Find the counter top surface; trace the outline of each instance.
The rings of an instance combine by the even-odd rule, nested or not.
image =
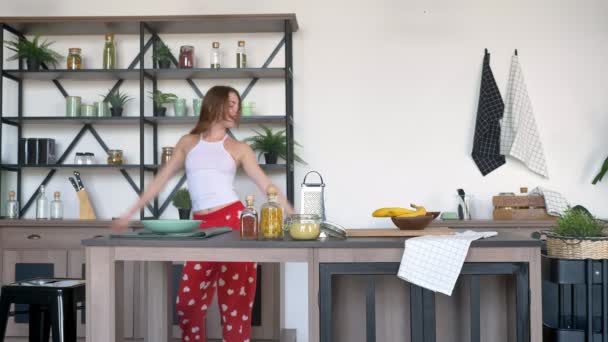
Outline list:
[[[277,241],[269,240],[241,240],[238,230],[206,239],[160,240],[103,237],[92,239],[83,240],[82,244],[86,246],[121,247],[155,247],[184,248],[298,248],[403,248],[406,237],[384,237],[380,238],[364,237],[350,238],[343,240],[330,238],[322,240],[308,241],[282,240]],[[541,241],[531,238],[529,231],[511,228],[509,229],[471,229],[473,230],[484,231],[493,230],[498,232],[497,236],[485,239],[473,241],[472,247],[541,247]]]

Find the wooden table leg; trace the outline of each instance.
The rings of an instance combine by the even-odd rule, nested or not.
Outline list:
[[[540,249],[536,248],[530,250],[529,271],[529,282],[530,290],[529,294],[530,306],[530,341],[536,342],[537,341],[542,341],[542,290],[541,267],[541,256]]]
[[[316,249],[315,249],[310,252],[310,257],[308,261],[308,336],[308,342],[318,342],[320,334],[319,327],[319,275],[319,268],[318,253]]]
[[[116,263],[114,259],[114,251],[112,247],[86,247],[86,313],[87,317],[86,332],[86,342],[94,342],[123,341],[124,334],[122,326],[123,301],[123,288],[124,284],[123,279],[123,262]]]
[[[172,263],[163,261],[145,261],[145,311],[146,317],[145,342],[165,342],[171,340],[172,328],[173,307],[172,302],[174,299],[169,296],[171,288],[171,271]]]

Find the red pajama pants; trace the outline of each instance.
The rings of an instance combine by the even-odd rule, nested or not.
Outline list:
[[[182,341],[205,341],[205,320],[208,308],[217,289],[223,334],[223,342],[248,342],[251,337],[251,314],[256,288],[256,270],[257,264],[250,262],[217,262],[187,261],[184,267],[181,281],[176,300],[176,308],[180,326],[182,330]],[[203,220],[200,229],[212,227],[227,226],[236,230],[240,230],[240,212],[244,207],[241,202],[236,202],[217,211],[204,215],[194,215],[194,219]]]

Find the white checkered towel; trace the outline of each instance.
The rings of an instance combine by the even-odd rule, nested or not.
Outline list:
[[[424,236],[407,239],[405,243],[405,249],[397,276],[406,281],[433,291],[442,293],[450,296],[460,273],[471,242],[478,239],[491,237],[497,235],[497,231],[483,232],[466,231],[455,235],[435,236]]]
[[[530,195],[540,195],[544,196],[546,209],[548,215],[555,216],[561,216],[568,207],[569,205],[568,201],[566,200],[564,196],[557,192],[540,187],[538,187],[533,189],[530,193]]]
[[[548,172],[544,152],[527,89],[517,55],[513,55],[512,60],[506,98],[504,113],[501,123],[501,140],[500,153],[506,156],[511,156],[520,160],[532,171],[548,178]]]

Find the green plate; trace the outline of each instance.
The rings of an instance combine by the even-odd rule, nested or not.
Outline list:
[[[153,232],[160,233],[185,233],[192,232],[199,228],[202,222],[201,220],[180,220],[177,219],[173,220],[143,220],[142,223],[145,229]]]

